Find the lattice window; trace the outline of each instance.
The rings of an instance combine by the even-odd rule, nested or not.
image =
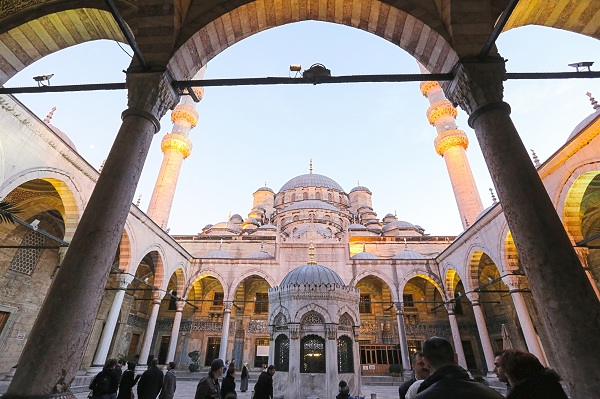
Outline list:
[[[369,294],[361,294],[360,297],[359,308],[359,312],[362,313],[372,313],[371,302],[371,295]]]
[[[213,360],[219,358],[220,345],[220,341],[221,341],[220,337],[209,337],[207,344],[205,360],[205,366],[210,366]]]
[[[274,321],[274,324],[277,326],[283,326],[287,324],[287,320],[285,316],[281,313],[277,315]]]
[[[8,269],[28,275],[32,275],[39,261],[43,249],[39,248],[19,248],[12,260]],[[31,231],[26,234],[21,241],[20,246],[29,246],[33,247],[38,246],[44,246],[46,242],[45,237],[35,231]]]
[[[256,293],[255,295],[254,314],[261,314],[268,313],[269,310],[268,295],[267,293]]]
[[[300,369],[302,373],[325,373],[326,368],[325,349],[325,339],[316,335],[309,335],[301,339],[301,355],[300,353],[301,362]]]
[[[213,298],[213,306],[223,306],[224,294],[223,292],[215,292]]]
[[[338,339],[338,343],[337,347],[338,351],[338,373],[354,373],[353,354],[352,341],[348,336],[343,336]]]
[[[352,326],[353,324],[352,320],[350,316],[346,314],[345,314],[340,317],[339,324],[343,326]]]
[[[285,335],[282,334],[277,337],[275,341],[275,362],[274,364],[276,371],[280,371],[289,372],[289,353],[290,345],[289,338]]]
[[[305,325],[314,324],[320,324],[324,323],[324,319],[323,318],[319,313],[312,311],[310,311],[302,317],[301,324]]]

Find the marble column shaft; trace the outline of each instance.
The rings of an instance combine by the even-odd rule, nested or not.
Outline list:
[[[178,97],[172,88],[167,72],[137,73],[128,72],[126,80],[128,91],[128,109],[123,112],[123,121],[102,171],[71,241],[63,262],[50,288],[19,360],[19,366],[4,398],[20,398],[75,397],[67,390],[80,367],[104,291],[114,257],[121,239],[123,229],[153,136],[160,128],[159,120],[177,101]]]
[[[183,309],[185,305],[185,300],[177,300],[177,307],[174,318],[173,323],[167,356],[166,363],[174,361],[176,349],[178,341]]]
[[[139,359],[141,370],[146,366],[152,344],[153,338],[161,302],[162,292],[158,291],[153,291],[153,295],[152,306],[149,318],[147,324],[142,346],[140,353]]]
[[[399,340],[401,353],[401,358],[402,366],[403,370],[411,370],[411,366],[409,357],[409,353],[404,320],[404,315],[401,308],[397,306],[396,315],[398,327]]]
[[[492,348],[484,315],[479,302],[479,294],[471,292],[466,295],[471,302],[472,306],[478,331],[481,344],[483,349],[485,361],[488,373],[494,372],[494,352]]]
[[[116,292],[109,312],[107,316],[103,330],[92,365],[93,366],[103,366],[107,358],[109,349],[114,333],[123,301],[126,289],[133,279],[133,276],[125,274],[120,274],[116,279],[119,285],[119,288]]]
[[[448,310],[448,316],[451,329],[454,346],[455,351],[457,355],[459,365],[467,370],[467,365],[461,339],[457,321],[453,310]]]
[[[573,397],[595,397],[598,391],[600,363],[600,303],[584,271],[561,221],[509,115],[510,107],[502,101],[502,82],[505,76],[505,61],[499,57],[489,57],[485,63],[477,60],[462,60],[455,68],[455,79],[448,85],[449,97],[469,113],[469,125],[473,127],[497,192],[537,309],[543,326],[542,336],[549,342],[554,358],[560,359],[557,369],[565,381]],[[586,358],[586,367],[581,367],[581,360]]]
[[[232,303],[225,303],[224,315],[223,319],[221,339],[219,353],[219,358],[225,361],[227,358],[227,354],[229,335],[229,330],[231,314],[231,309]]]

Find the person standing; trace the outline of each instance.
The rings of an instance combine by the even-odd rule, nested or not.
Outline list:
[[[194,399],[221,399],[220,392],[220,388],[218,378],[223,374],[223,370],[225,366],[223,361],[220,359],[214,359],[211,364],[210,370],[207,376],[203,377],[199,382],[196,391]]]
[[[169,362],[167,366],[167,371],[164,377],[161,391],[158,399],[173,399],[176,389],[176,380],[177,380],[174,369],[175,369],[176,365],[174,362]]]
[[[253,399],[273,399],[273,376],[275,373],[275,366],[269,365],[266,371],[263,371],[260,375],[255,385],[254,390],[254,395]]]
[[[424,367],[423,358],[423,352],[415,352],[412,358],[412,363],[413,377],[400,385],[399,390],[399,395],[400,399],[406,399],[409,388],[418,380],[422,380],[429,376],[429,370]]]
[[[139,381],[137,391],[138,395],[138,399],[156,399],[156,398],[161,390],[164,376],[162,371],[158,367],[158,359],[152,359],[149,367],[142,375]]]
[[[116,399],[121,373],[116,370],[117,363],[117,359],[108,359],[105,364],[102,371],[96,375],[90,384],[89,388],[92,390],[92,397],[95,399]]]
[[[241,375],[240,391],[242,392],[246,392],[248,388],[249,374],[248,364],[249,363],[245,362],[242,368]]]
[[[135,376],[135,370],[137,363],[133,361],[127,361],[127,370],[124,371],[122,375],[119,387],[119,391],[116,399],[133,399],[133,388],[136,384],[140,378],[141,375]]]
[[[236,385],[235,380],[235,375],[236,371],[234,366],[231,363],[227,369],[227,373],[222,382],[221,393],[221,399],[237,399],[237,394],[235,390]]]

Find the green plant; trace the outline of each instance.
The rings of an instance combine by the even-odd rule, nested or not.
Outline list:
[[[198,363],[199,357],[200,359],[200,354],[199,350],[194,350],[196,351],[189,352],[188,355],[192,361],[192,362],[188,367],[189,371],[192,372],[198,371],[200,367]]]
[[[389,373],[394,376],[396,376],[400,375],[401,371],[401,366],[398,364],[390,364],[389,367]]]
[[[22,212],[14,203],[7,201],[0,201],[0,223],[15,223],[15,215],[16,215]]]

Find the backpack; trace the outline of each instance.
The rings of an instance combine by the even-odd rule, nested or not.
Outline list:
[[[110,389],[110,385],[111,379],[109,373],[100,372],[94,379],[90,387],[93,391],[93,395],[96,396],[105,394],[109,393]]]

